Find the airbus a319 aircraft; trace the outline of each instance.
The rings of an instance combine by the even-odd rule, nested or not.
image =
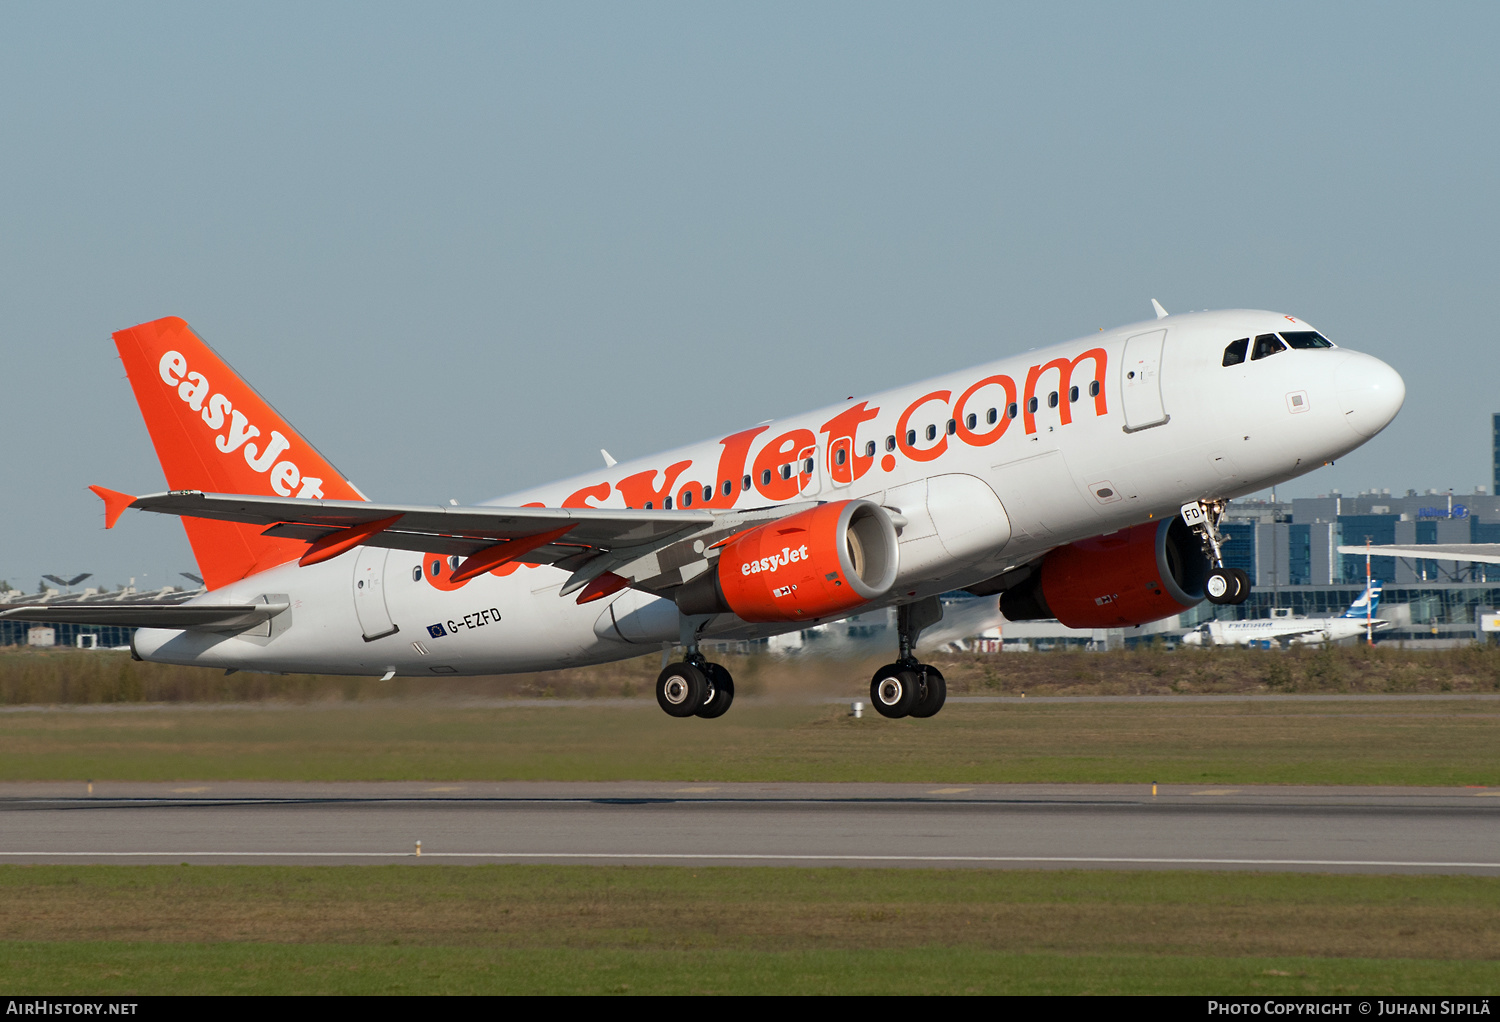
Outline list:
[[[1233,621],[1212,621],[1183,636],[1182,643],[1189,645],[1199,645],[1269,643],[1297,644],[1334,642],[1390,627],[1390,622],[1376,617],[1383,587],[1379,580],[1371,580],[1361,594],[1341,615],[1324,617],[1284,616]]]
[[[900,649],[871,680],[872,705],[886,717],[932,716],[946,699],[943,676],[912,653],[920,631],[942,617],[938,594],[954,590],[996,596],[1010,621],[1053,617],[1074,628],[1137,626],[1209,601],[1243,602],[1250,582],[1220,559],[1218,523],[1228,500],[1304,474],[1362,445],[1394,419],[1405,397],[1402,378],[1379,359],[1337,346],[1298,318],[1261,310],[1169,315],[1154,302],[1159,317],[630,461],[474,506],[403,506],[368,500],[178,318],[157,319],[113,335],[170,490],[140,497],[96,486],[112,528],[126,508],[181,516],[207,591],[182,605],[22,608],[6,616],[135,626],[132,654],[142,660],[228,669],[422,677],[535,671],[623,659],[669,645],[684,651],[657,679],[659,705],[672,716],[719,717],[733,702],[733,678],[701,653],[703,640],[754,639],[895,605]]]

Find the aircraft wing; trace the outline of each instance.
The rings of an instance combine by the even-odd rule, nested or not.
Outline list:
[[[218,604],[104,603],[87,603],[19,606],[0,611],[0,620],[16,620],[55,624],[80,624],[110,626],[216,630],[248,627],[258,624],[287,609],[290,603],[283,601],[233,605]]]
[[[672,587],[695,573],[684,566],[706,559],[705,550],[715,541],[758,523],[776,519],[814,506],[812,501],[747,511],[663,510],[381,504],[377,502],[282,498],[181,491],[130,498],[116,494],[117,506],[159,513],[264,526],[263,535],[310,541],[309,555],[332,556],[358,544],[476,558],[493,567],[523,557],[527,563],[550,564],[574,573],[559,593],[566,596],[610,571],[653,592]],[[483,571],[478,560],[462,570]],[[304,556],[302,563],[313,563],[322,556]]]
[[[1500,544],[1487,543],[1480,544],[1373,545],[1369,547],[1362,545],[1340,545],[1337,549],[1340,554],[1363,554],[1367,552],[1375,556],[1391,556],[1430,560],[1445,560],[1500,564]]]

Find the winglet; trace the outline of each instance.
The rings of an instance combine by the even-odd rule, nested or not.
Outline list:
[[[1161,304],[1154,297],[1151,302],[1156,314],[1156,319],[1166,318],[1169,314]]]
[[[105,502],[105,526],[107,530],[113,528],[121,514],[137,499],[133,496],[95,485],[89,485],[89,489]]]
[[[600,452],[608,468],[613,468],[617,463],[616,459],[612,457],[606,449],[601,448]]]

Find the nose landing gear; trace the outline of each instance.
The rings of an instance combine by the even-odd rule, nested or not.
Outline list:
[[[1223,541],[1217,529],[1228,503],[1222,500],[1196,501],[1182,505],[1180,514],[1184,522],[1198,533],[1213,567],[1205,582],[1205,596],[1210,603],[1218,605],[1238,605],[1248,600],[1252,590],[1252,583],[1247,573],[1239,568],[1224,567],[1221,546]]]

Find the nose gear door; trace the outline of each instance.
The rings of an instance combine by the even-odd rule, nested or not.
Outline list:
[[[1120,369],[1125,423],[1124,430],[1128,433],[1167,423],[1170,417],[1164,408],[1160,385],[1160,375],[1163,347],[1167,331],[1163,329],[1133,336],[1127,339]]]
[[[364,639],[368,642],[395,633],[399,630],[390,616],[385,597],[385,563],[391,551],[385,548],[359,546],[355,560],[353,584],[355,609]]]

